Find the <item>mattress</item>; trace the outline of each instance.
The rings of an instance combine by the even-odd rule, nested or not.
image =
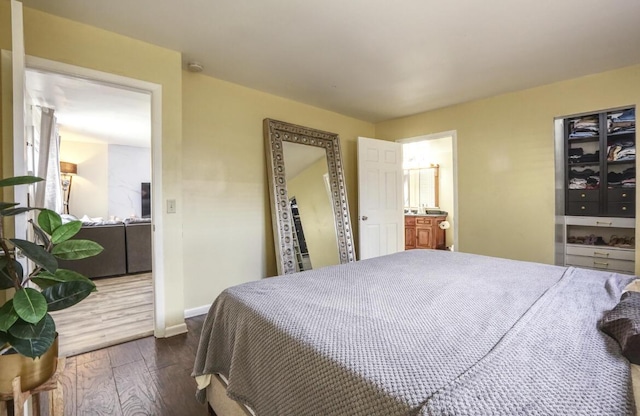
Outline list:
[[[354,263],[260,281],[228,289],[216,300],[205,322],[193,375],[220,373],[228,378],[227,396],[250,406],[259,415],[284,414],[475,414],[551,414],[630,415],[634,413],[630,368],[613,340],[596,329],[602,313],[614,306],[631,277],[601,272],[440,251],[418,250]]]

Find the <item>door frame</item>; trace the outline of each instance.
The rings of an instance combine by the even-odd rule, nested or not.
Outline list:
[[[4,64],[11,63],[12,87],[13,95],[10,99],[12,103],[13,163],[13,176],[28,175],[26,162],[25,133],[25,75],[24,71],[25,65],[25,54],[23,22],[23,10],[22,3],[11,0],[11,32],[12,36],[11,51],[3,51],[2,57]],[[28,234],[25,214],[14,217],[14,234],[16,238],[22,238],[26,239]],[[23,206],[28,206],[28,192],[30,187],[13,187],[14,201]],[[26,266],[26,259],[18,259],[19,262]]]
[[[458,205],[458,165],[457,142],[457,130],[451,130],[442,132],[411,137],[396,140],[396,142],[403,144],[431,140],[440,139],[450,137],[452,138],[452,153],[453,175],[454,222],[453,237],[453,245],[456,251],[460,251],[459,240],[459,218],[460,220]]]
[[[154,308],[154,334],[157,338],[166,336],[165,297],[165,279],[164,266],[162,260],[164,258],[162,204],[163,198],[162,171],[162,86],[154,83],[73,65],[27,55],[25,69],[38,70],[84,79],[89,81],[107,84],[122,88],[150,94],[151,100],[151,145],[152,207],[156,208],[152,215],[152,273]]]

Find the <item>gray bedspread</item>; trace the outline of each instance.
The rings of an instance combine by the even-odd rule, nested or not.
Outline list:
[[[633,415],[634,409],[629,365],[615,341],[597,329],[597,321],[618,302],[622,289],[634,278],[617,274],[515,261],[446,251],[412,250],[374,259],[244,284],[225,290],[215,301],[204,324],[193,375],[220,373],[228,379],[228,396],[251,407],[259,416],[286,415]]]

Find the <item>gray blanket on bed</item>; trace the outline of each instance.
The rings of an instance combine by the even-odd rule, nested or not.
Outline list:
[[[622,356],[616,342],[596,328],[599,318],[616,304],[623,287],[632,280],[631,276],[441,251],[414,250],[383,257],[240,285],[225,290],[215,301],[204,324],[193,375],[220,373],[228,379],[228,396],[251,407],[260,416],[285,415],[632,415],[634,411],[629,364]]]

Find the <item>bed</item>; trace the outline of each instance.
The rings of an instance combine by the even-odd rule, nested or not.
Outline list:
[[[597,329],[602,315],[616,305],[624,288],[634,280],[633,276],[433,250],[413,250],[373,259],[248,283],[225,290],[214,302],[204,324],[193,373],[199,385],[198,399],[209,401],[218,416],[230,414],[283,415],[560,415],[635,415],[631,365],[622,355],[617,341]],[[227,404],[225,395],[234,400]]]

